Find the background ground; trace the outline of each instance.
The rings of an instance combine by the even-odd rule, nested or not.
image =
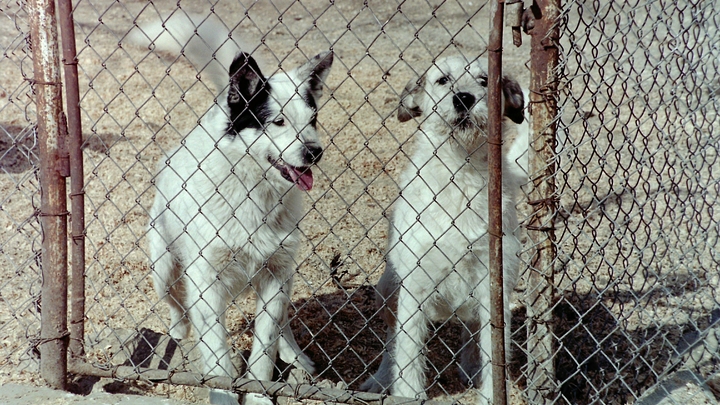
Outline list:
[[[718,34],[713,1],[703,5],[647,3],[647,7],[579,2],[569,5],[563,42],[565,85],[561,87],[560,154],[557,179],[561,210],[556,224],[558,301],[555,307],[558,379],[568,403],[632,403],[683,359],[684,350],[706,337],[717,306],[718,220],[717,109]],[[295,336],[319,367],[318,382],[355,388],[376,368],[384,334],[382,324],[374,316],[374,285],[383,269],[387,214],[399,191],[394,181],[412,149],[413,123],[399,124],[394,117],[399,95],[406,83],[441,55],[460,53],[472,58],[485,54],[489,8],[478,2],[283,1],[182,3],[180,11],[218,15],[251,50],[266,74],[299,65],[316,53],[332,48],[337,56],[318,117],[326,152],[306,201],[309,212],[300,225],[306,241],[299,254],[292,313]],[[178,9],[175,1],[80,1],[75,11],[85,144],[87,247],[87,347],[89,359],[100,364],[164,365],[146,349],[160,341],[168,319],[165,306],[157,304],[149,277],[144,233],[154,192],[152,178],[163,153],[175,147],[213,102],[214,90],[184,59],[170,60],[124,41],[132,26]],[[34,213],[38,205],[31,87],[24,77],[32,74],[24,35],[28,32],[26,11],[7,1],[1,8],[0,40],[4,50],[0,80],[0,150],[2,154],[0,177],[0,297],[7,310],[0,312],[0,382],[40,383],[33,343],[39,328],[39,231]],[[431,397],[472,401],[448,360],[457,343],[458,330],[445,326],[431,344]],[[513,403],[523,403],[521,392],[525,389],[524,309],[520,300],[528,286],[519,284],[514,316]],[[227,318],[234,346],[242,356],[250,341],[252,298],[236,301]],[[194,389],[133,383],[111,386],[107,389],[190,400],[202,398]],[[528,86],[529,36],[522,47],[505,46],[503,71]],[[710,351],[702,367],[705,379],[715,373],[718,353]],[[193,368],[191,343],[187,355],[172,359],[172,365]]]

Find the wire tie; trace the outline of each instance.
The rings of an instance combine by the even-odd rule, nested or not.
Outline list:
[[[36,348],[41,345],[54,341],[59,340],[64,340],[70,337],[70,333],[67,329],[60,335],[55,337],[43,338],[37,338],[32,340],[32,344],[31,345]]]
[[[70,212],[66,210],[66,211],[59,213],[48,213],[40,212],[39,211],[38,216],[43,217],[57,217],[66,216],[70,215]]]
[[[62,82],[48,82],[38,81],[34,79],[28,78],[24,79],[30,83],[30,84],[35,85],[35,84],[42,85],[46,85],[61,86],[62,84]]]

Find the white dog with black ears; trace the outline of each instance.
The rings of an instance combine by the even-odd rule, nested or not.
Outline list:
[[[361,386],[361,391],[388,392],[392,395],[424,399],[426,386],[424,345],[428,336],[428,323],[455,318],[464,323],[463,346],[460,355],[461,378],[482,389],[480,403],[491,403],[493,396],[491,365],[489,251],[488,218],[487,65],[479,59],[468,61],[459,55],[436,61],[421,78],[408,83],[401,97],[398,119],[403,123],[417,116],[420,126],[415,136],[415,150],[399,181],[401,194],[394,203],[386,253],[387,265],[377,287],[381,315],[388,325],[386,347],[379,370]],[[518,273],[520,244],[515,234],[518,223],[516,211],[516,196],[528,175],[507,157],[505,148],[503,163],[503,260],[504,270],[506,342],[510,342],[510,314],[509,297],[515,286]],[[524,97],[518,83],[506,77],[502,79],[504,115],[517,124],[524,121]],[[505,121],[504,126],[515,125]]]
[[[192,326],[201,354],[205,375],[235,376],[224,320],[230,301],[245,293],[255,292],[257,296],[253,342],[247,370],[248,378],[268,381],[272,378],[276,357],[312,373],[315,365],[299,348],[289,327],[287,311],[296,265],[294,257],[300,241],[298,222],[303,215],[302,193],[313,186],[312,166],[319,161],[323,153],[316,126],[318,100],[333,60],[331,52],[319,54],[299,68],[265,77],[252,56],[243,52],[235,53],[238,48],[218,20],[177,14],[171,18],[144,26],[133,35],[133,41],[163,51],[182,53],[199,69],[210,75],[220,94],[217,102],[178,148],[168,153],[161,163],[155,181],[157,192],[152,210],[148,236],[155,290],[170,306],[170,334],[176,338],[187,338]],[[210,398],[212,403],[237,403],[237,395],[214,389]],[[252,394],[245,397],[245,403],[269,404],[271,400],[263,395]]]

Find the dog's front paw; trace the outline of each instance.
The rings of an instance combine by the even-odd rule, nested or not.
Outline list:
[[[244,398],[243,405],[274,405],[274,402],[270,398],[266,396],[261,394],[251,393],[247,393]]]
[[[287,382],[294,385],[303,384],[308,384],[312,382],[312,376],[304,370],[300,368],[292,368],[289,373],[287,377]]]
[[[392,365],[390,360],[390,356],[385,353],[383,357],[383,360],[377,372],[369,377],[359,388],[360,391],[383,394],[388,393],[394,380],[392,373]]]
[[[308,374],[313,375],[315,371],[314,362],[299,348],[294,340],[289,338],[287,339],[280,339],[279,356],[283,361],[307,372]],[[289,335],[293,332],[288,331],[283,331]]]
[[[219,405],[238,405],[238,395],[234,393],[227,391],[223,390],[211,389],[209,395],[209,400],[210,404]]]
[[[371,393],[377,393],[379,394],[385,392],[385,388],[381,384],[373,375],[360,386],[358,390]]]
[[[314,363],[306,354],[301,354],[295,359],[294,363],[295,367],[301,368],[309,374],[312,375],[315,373],[315,368]]]

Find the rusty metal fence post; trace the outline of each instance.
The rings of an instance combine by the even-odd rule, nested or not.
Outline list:
[[[78,357],[84,355],[85,281],[85,234],[84,177],[82,148],[82,127],[80,113],[80,103],[75,38],[74,21],[72,15],[72,0],[58,0],[63,53],[64,77],[68,131],[68,140],[67,145],[69,154],[71,183],[70,184],[72,248],[71,291],[70,304],[71,308],[70,319],[70,352],[73,357]]]
[[[37,110],[37,132],[39,140],[41,205],[40,212],[42,232],[42,292],[41,327],[39,347],[41,355],[40,368],[41,375],[50,386],[57,389],[66,389],[68,333],[67,328],[67,215],[65,178],[68,174],[67,159],[62,156],[66,131],[62,109],[62,85],[59,64],[57,33],[54,0],[32,0],[29,4],[30,8],[31,34],[34,74],[34,88]]]
[[[552,324],[552,310],[555,297],[554,278],[554,267],[556,260],[556,252],[554,228],[557,200],[555,178],[556,169],[555,158],[557,106],[557,79],[560,1],[556,0],[534,0],[531,10],[536,24],[531,31],[531,71],[530,102],[533,120],[529,151],[529,171],[531,182],[530,199],[529,203],[533,209],[527,227],[533,250],[530,262],[527,301],[528,338],[527,347],[528,374],[527,379],[529,404],[543,404],[554,402],[558,388],[555,382],[554,353],[554,338]]]
[[[502,226],[502,99],[501,80],[502,76],[503,16],[504,18],[503,0],[492,0],[490,4],[490,15],[491,21],[488,48],[488,166],[489,176],[488,193],[489,215],[488,232],[490,236],[489,243],[489,257],[491,296],[491,325],[493,392],[492,403],[496,405],[507,405],[505,336],[504,301],[503,253],[502,244],[503,233]]]

